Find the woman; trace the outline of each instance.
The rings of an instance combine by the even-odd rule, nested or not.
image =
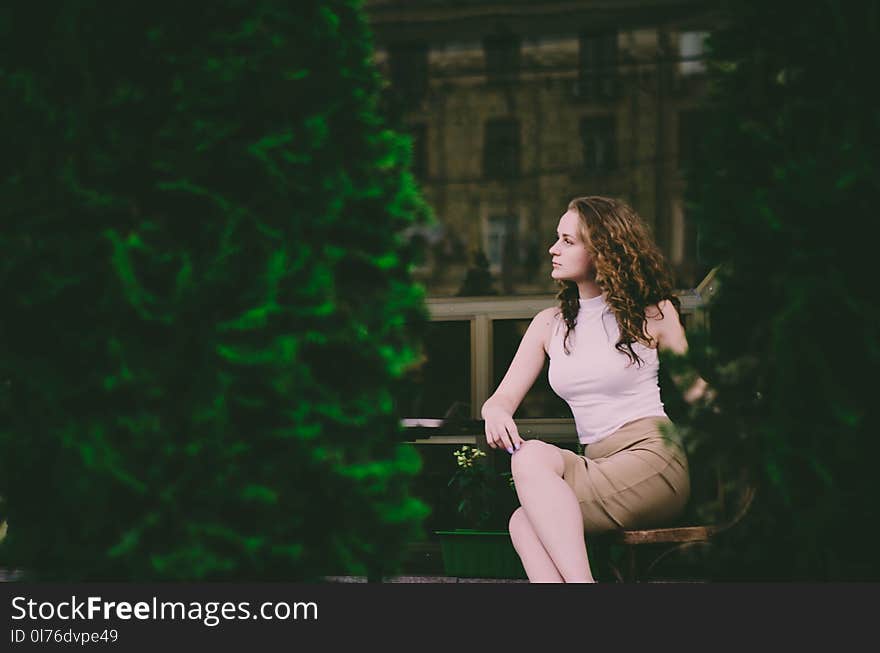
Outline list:
[[[560,284],[559,306],[542,310],[532,321],[501,384],[482,407],[487,443],[492,447],[502,447],[512,454],[511,467],[521,505],[508,522],[512,540],[531,582],[593,582],[585,544],[585,533],[654,526],[672,520],[682,512],[691,492],[685,451],[660,431],[664,423],[670,423],[660,399],[658,348],[681,354],[688,349],[668,269],[644,222],[629,206],[617,200],[596,196],[573,199],[559,221],[556,241],[549,251],[552,257],[552,277]],[[544,365],[545,355],[550,357],[549,380],[552,387],[571,407],[584,456],[538,440],[522,441],[512,416]],[[702,396],[707,386],[700,377],[684,395],[689,403]]]

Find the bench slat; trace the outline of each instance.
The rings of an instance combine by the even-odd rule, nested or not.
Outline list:
[[[708,541],[716,530],[714,526],[692,526],[688,527],[664,528],[645,530],[627,530],[618,532],[616,538],[619,543],[626,544],[678,543]]]

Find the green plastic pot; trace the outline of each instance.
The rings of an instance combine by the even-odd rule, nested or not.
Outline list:
[[[465,529],[451,531],[435,531],[440,540],[445,575],[456,577],[475,578],[527,578],[519,557],[512,544],[509,533],[505,531],[484,531]]]

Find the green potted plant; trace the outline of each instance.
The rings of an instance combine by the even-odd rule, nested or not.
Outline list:
[[[450,576],[492,578],[525,578],[524,570],[511,541],[507,527],[508,520],[518,503],[512,476],[509,471],[496,469],[490,456],[478,448],[465,445],[455,451],[456,469],[449,481],[448,486],[456,502],[457,526],[455,530],[437,531],[441,544],[445,573]]]

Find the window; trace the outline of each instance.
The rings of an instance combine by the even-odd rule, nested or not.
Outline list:
[[[705,40],[708,36],[710,32],[700,31],[690,31],[681,33],[679,40],[679,71],[681,75],[688,75],[701,74],[706,71],[706,67],[704,59],[705,51]]]
[[[579,96],[589,100],[609,100],[615,98],[617,78],[617,33],[615,31],[600,33],[585,33],[580,36],[579,45]]]
[[[571,418],[572,414],[566,402],[557,395],[549,385],[548,377],[549,359],[533,385],[533,386],[524,398],[514,416],[516,419],[525,418]],[[501,319],[493,321],[493,390],[497,388],[504,376],[531,321],[530,319]]]
[[[679,169],[686,173],[687,169],[693,165],[696,161],[705,131],[706,120],[704,111],[699,109],[679,110],[678,117],[678,159]]]
[[[430,323],[424,337],[424,358],[421,364],[407,374],[396,393],[401,418],[469,418],[471,414],[471,357],[470,322],[465,320],[449,321],[435,321]]]
[[[518,120],[510,118],[488,120],[485,127],[483,162],[484,176],[491,178],[508,178],[517,176],[519,172],[520,140]]]
[[[580,126],[584,165],[586,171],[591,174],[606,174],[617,167],[616,152],[616,121],[614,115],[582,118]]]
[[[487,78],[490,83],[516,80],[518,76],[520,67],[520,38],[509,35],[496,35],[484,39],[483,44]]]
[[[411,133],[413,140],[413,156],[412,167],[413,173],[418,179],[422,180],[426,179],[428,175],[427,152],[427,145],[426,141],[427,135],[427,126],[424,123],[411,126]]]
[[[419,104],[426,95],[428,83],[428,46],[421,43],[399,43],[388,47],[390,73],[393,90],[397,100],[408,108]]]
[[[516,258],[517,225],[518,221],[516,216],[499,215],[489,217],[487,228],[486,251],[490,265],[494,268],[499,268],[507,264],[516,264],[512,259]]]

